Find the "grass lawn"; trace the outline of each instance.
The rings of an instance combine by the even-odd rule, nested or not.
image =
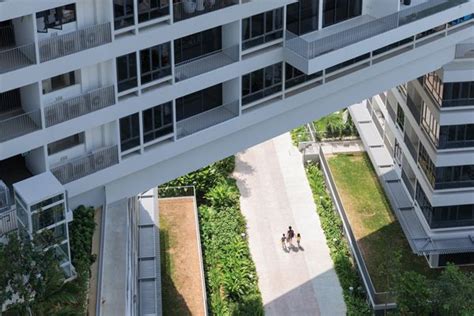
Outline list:
[[[386,274],[381,267],[390,263],[392,254],[399,250],[401,257],[401,269],[416,271],[432,278],[437,275],[436,270],[430,269],[424,257],[413,254],[397,220],[393,213],[368,156],[364,153],[357,153],[353,154],[340,154],[328,157],[328,162],[353,231],[363,255],[368,269],[377,292],[383,292],[388,290]]]
[[[313,122],[313,123],[318,134],[323,135],[325,134],[327,127],[331,123],[336,125],[339,124],[343,124],[343,113],[342,111],[338,111],[328,115],[318,120]]]
[[[163,315],[195,315],[199,316],[204,315],[204,302],[202,289],[201,268],[198,252],[198,244],[196,228],[196,218],[194,212],[194,203],[192,198],[174,198],[172,199],[160,199],[159,205],[160,209],[160,241],[161,263],[162,287],[162,305]]]

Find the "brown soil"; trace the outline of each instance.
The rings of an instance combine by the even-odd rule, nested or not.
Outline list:
[[[205,307],[203,297],[201,271],[196,225],[195,205],[194,198],[170,198],[170,199],[159,199],[160,233],[160,238],[164,238],[161,244],[166,246],[162,250],[163,315],[204,315],[204,311]]]

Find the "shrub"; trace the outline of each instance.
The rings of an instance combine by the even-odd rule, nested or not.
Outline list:
[[[202,169],[167,183],[162,187],[171,186],[195,185],[199,208],[200,231],[207,290],[209,311],[211,315],[245,315],[258,316],[263,315],[263,305],[258,286],[256,271],[250,252],[246,238],[246,221],[240,211],[239,199],[240,195],[235,180],[230,177],[235,167],[235,158],[232,156]]]
[[[371,311],[366,301],[366,297],[363,291],[362,283],[355,267],[351,260],[350,250],[346,240],[344,238],[341,219],[335,211],[333,204],[326,190],[325,184],[322,172],[313,164],[309,164],[306,169],[308,179],[320,219],[322,228],[325,234],[331,257],[343,291],[344,300],[346,304],[348,315],[372,315]],[[350,288],[354,289],[351,292]]]

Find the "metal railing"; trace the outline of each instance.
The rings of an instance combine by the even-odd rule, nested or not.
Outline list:
[[[376,309],[380,309],[385,307],[390,309],[395,308],[395,304],[393,302],[393,297],[391,297],[389,292],[378,292],[376,291],[372,281],[362,253],[357,243],[357,240],[353,232],[341,199],[338,193],[337,188],[328,163],[324,154],[322,145],[319,152],[320,162],[327,188],[330,193],[331,198],[340,217],[342,218],[344,233],[349,244],[352,253],[366,289],[372,306]]]
[[[190,117],[176,122],[177,138],[181,138],[192,134],[236,117],[239,115],[239,101],[234,101],[229,103],[228,103]]]
[[[203,0],[181,0],[183,1],[173,4],[173,18],[174,22],[180,21],[207,13],[225,8],[230,6],[239,4],[239,0],[211,0],[207,1]]]
[[[33,43],[23,45],[3,50],[0,50],[0,73],[4,73],[25,67],[31,65],[36,64],[36,59],[35,44]]]
[[[201,56],[188,60],[176,65],[175,70],[175,75],[176,81],[181,81],[211,71],[238,61],[239,61],[239,45],[235,45],[230,47],[226,48]]]
[[[0,142],[2,142],[25,135],[34,131],[38,130],[42,128],[41,119],[41,114],[40,109],[29,112],[20,114],[10,118],[5,119],[0,121]]]
[[[113,85],[93,90],[79,96],[62,101],[60,101],[45,107],[45,122],[46,128],[66,121],[98,110],[115,104],[115,90]]]
[[[111,27],[109,22],[92,26],[73,32],[61,35],[55,36],[39,41],[40,62],[44,62],[58,58],[98,46],[111,42]]]
[[[433,0],[412,7],[362,24],[313,41],[308,41],[288,31],[286,35],[286,42],[285,46],[304,58],[311,59],[321,55],[347,46],[386,32],[407,24],[467,2],[470,0]]]
[[[8,211],[4,212],[0,214],[0,236],[1,236],[17,229],[17,225],[16,210],[13,208]]]
[[[118,145],[107,147],[96,150],[84,156],[73,159],[51,169],[51,171],[62,184],[65,184],[94,173],[101,170],[109,167],[118,163]]]

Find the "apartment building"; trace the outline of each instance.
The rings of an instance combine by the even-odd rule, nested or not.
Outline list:
[[[33,232],[34,205],[41,203],[41,213],[60,202],[64,210],[53,214],[54,224],[45,219],[43,229],[52,229],[64,221],[73,220],[72,210],[80,204],[105,206],[141,192],[284,132],[301,124],[341,109],[348,105],[437,70],[453,61],[457,53],[457,45],[472,37],[473,21],[467,17],[474,11],[473,0],[415,0],[411,1],[383,0],[84,0],[24,1],[0,0],[0,179],[6,184],[0,196],[11,196],[1,203],[9,205],[0,217],[5,228],[17,214],[18,222]],[[437,176],[446,171],[441,169],[428,177],[419,191],[434,208],[443,205],[435,192],[446,183]],[[420,146],[418,155],[425,157],[427,169],[461,164],[461,159],[444,159],[427,143],[424,149]],[[458,73],[467,73],[461,68],[454,71],[449,80],[437,72],[440,81],[453,82]],[[462,192],[463,203],[473,203],[468,192]],[[417,89],[421,96],[427,84],[420,84]],[[67,224],[65,237],[57,245],[67,244]],[[437,120],[441,126],[452,123]],[[431,113],[438,113],[435,103]],[[63,199],[52,202],[59,194]]]

